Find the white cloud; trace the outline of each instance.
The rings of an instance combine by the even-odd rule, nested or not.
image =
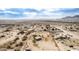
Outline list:
[[[12,18],[10,17],[15,18],[19,18],[17,19],[22,18],[27,18],[25,19],[32,18],[30,19],[34,18],[32,19],[39,18],[47,18],[45,19],[49,18],[53,18],[51,19],[56,18],[60,18],[66,16],[78,15],[77,14],[79,15],[79,12],[78,11],[79,9],[77,9],[74,8],[70,11],[67,7],[67,10],[65,7],[63,11],[62,8],[57,8],[45,9],[46,8],[41,9],[37,9],[33,8],[34,9],[30,8],[23,8],[17,9],[19,8],[10,9],[12,8],[6,9],[7,8],[3,8],[1,9],[0,10],[0,16],[4,18],[7,17],[8,18]],[[74,13],[71,12],[72,10],[73,12]],[[77,11],[77,12],[76,13],[76,11]]]
[[[27,17],[25,18],[32,18],[36,16],[38,14],[34,12],[24,12],[23,15]]]
[[[18,12],[8,11],[4,11],[5,15],[7,13],[16,14],[20,14]]]

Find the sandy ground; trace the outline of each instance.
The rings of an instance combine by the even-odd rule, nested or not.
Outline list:
[[[51,22],[47,23],[48,22],[44,23],[46,22],[42,23],[44,22],[40,23],[36,23],[30,24],[31,23],[27,24],[25,23],[21,24],[17,24],[11,25],[9,24],[7,27],[6,24],[2,25],[4,24],[0,24],[0,51],[72,51],[79,50],[79,36],[78,38],[79,34],[79,24],[77,23],[78,24],[74,23],[61,23],[63,22],[59,23],[61,22],[55,23],[53,22],[49,23]]]

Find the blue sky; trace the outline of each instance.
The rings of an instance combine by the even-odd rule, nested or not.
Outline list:
[[[60,18],[67,16],[79,15],[79,8],[76,7],[79,7],[78,3],[79,5],[79,0],[78,1],[72,0],[73,1],[69,0],[0,0],[0,19],[40,19],[38,18],[42,19],[40,18],[44,19],[42,18],[51,19],[55,18],[53,19]]]
[[[67,16],[70,16],[79,15],[79,8],[52,8],[46,9],[42,8],[38,9],[34,8],[3,8],[5,9],[0,9],[0,18],[4,19],[8,19],[6,18],[11,19],[35,19],[44,18],[48,19],[46,18],[51,19],[52,19],[55,18],[53,19],[65,17]]]

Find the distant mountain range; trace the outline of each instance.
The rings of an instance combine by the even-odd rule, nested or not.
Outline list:
[[[28,20],[29,19],[16,20],[11,19],[11,20],[6,19],[4,20],[5,19],[0,19],[0,24],[11,24],[18,23],[22,23],[35,22],[50,22],[54,21],[65,22],[79,22],[79,15],[74,15],[76,16],[69,16],[59,19],[37,19],[39,20],[35,19],[36,20],[32,19]]]
[[[79,15],[74,15],[76,16],[68,16],[61,19],[59,21],[71,22],[79,22]]]

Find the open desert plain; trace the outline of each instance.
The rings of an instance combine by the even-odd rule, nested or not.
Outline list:
[[[19,21],[21,22],[13,21],[7,21],[7,23],[4,19],[4,21],[1,21],[0,26],[0,51],[75,51],[79,50],[79,22],[68,22],[52,21]]]

